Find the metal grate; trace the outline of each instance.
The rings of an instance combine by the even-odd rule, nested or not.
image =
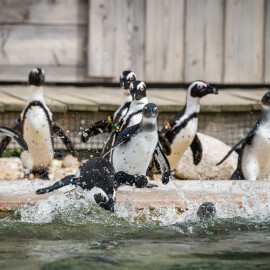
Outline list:
[[[200,113],[199,118],[199,124],[198,131],[216,138],[231,146],[238,142],[255,124],[260,114],[257,110],[250,113],[245,112],[235,113]],[[83,150],[94,150],[102,148],[108,134],[102,134],[91,139],[86,143],[81,142],[80,138],[82,130],[97,120],[105,119],[113,113],[109,112],[68,112],[66,113],[54,113],[54,119],[56,120],[66,129],[75,145],[76,149]],[[11,127],[14,126],[14,120],[18,118],[20,114],[16,112],[5,112],[0,114],[0,124]],[[174,113],[161,113],[158,120],[160,128],[170,119],[176,114]],[[55,149],[63,149],[65,148],[60,139],[55,137],[54,141],[55,145]],[[13,148],[18,147],[13,141],[9,146],[9,148]],[[2,139],[1,134],[0,137]]]

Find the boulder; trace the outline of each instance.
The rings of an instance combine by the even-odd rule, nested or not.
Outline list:
[[[221,165],[217,166],[216,165],[228,152],[232,148],[219,140],[210,136],[199,133],[197,134],[202,144],[203,154],[201,162],[196,166],[193,162],[193,158],[192,153],[190,148],[187,149],[180,160],[175,172],[175,177],[181,179],[185,179],[196,180],[200,179],[207,180],[228,180],[231,176],[237,166],[237,162],[238,154],[234,151]]]

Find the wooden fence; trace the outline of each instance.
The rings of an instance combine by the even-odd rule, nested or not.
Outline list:
[[[22,1],[14,0],[1,0],[0,5],[0,81],[25,81],[30,68],[34,66],[43,67],[47,73],[47,81],[56,82],[118,82],[120,72],[125,69],[131,69],[135,71],[139,78],[148,82],[181,83],[199,79],[222,84],[270,84],[270,0],[88,0],[26,0]]]

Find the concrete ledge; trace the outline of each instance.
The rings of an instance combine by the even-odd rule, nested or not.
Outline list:
[[[149,208],[151,209],[158,208],[168,208],[175,207],[183,211],[189,208],[192,202],[200,202],[211,201],[214,203],[222,203],[227,202],[242,207],[245,202],[252,204],[259,201],[263,202],[267,200],[270,193],[270,182],[259,181],[255,182],[247,181],[222,181],[217,180],[213,181],[186,181],[172,180],[168,185],[164,185],[159,181],[151,181],[159,186],[151,189],[147,188],[133,190],[133,187],[121,186],[117,192],[117,204],[123,204],[127,202],[132,202],[137,209]],[[35,192],[39,188],[48,186],[54,183],[54,181],[28,180],[20,181],[1,181],[0,200],[0,211],[9,211],[17,209],[26,204],[34,205],[38,200],[46,200],[52,193],[43,195],[36,195]],[[72,185],[58,190],[54,193],[64,193],[73,189]]]

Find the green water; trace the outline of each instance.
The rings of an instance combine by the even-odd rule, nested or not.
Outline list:
[[[245,216],[231,218],[218,214],[216,219],[201,221],[196,217],[196,212],[193,211],[178,215],[174,209],[167,209],[151,211],[147,210],[143,211],[136,210],[129,205],[122,207],[116,207],[116,213],[112,214],[94,205],[84,198],[78,200],[67,198],[61,195],[39,203],[34,207],[26,207],[12,215],[0,219],[0,269],[40,269],[44,270],[53,269],[153,269],[270,269],[270,215],[261,213],[255,216],[253,210],[249,209],[250,214]]]

